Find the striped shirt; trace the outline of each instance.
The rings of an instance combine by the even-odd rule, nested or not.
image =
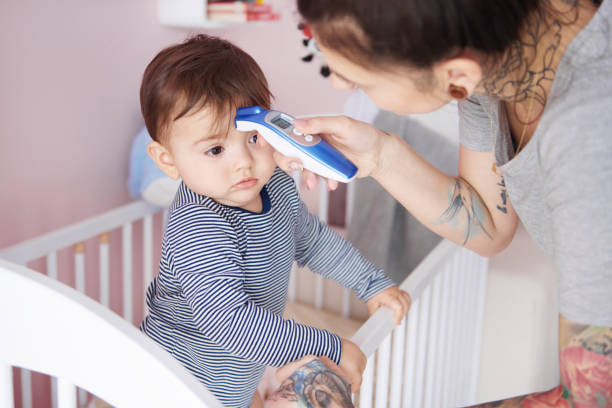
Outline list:
[[[261,192],[263,210],[259,213],[220,204],[210,198],[196,194],[182,184],[169,210],[168,224],[163,241],[159,273],[147,290],[149,312],[141,326],[142,330],[176,358],[228,407],[248,407],[266,365],[280,366],[309,354],[328,357],[338,364],[341,356],[341,341],[337,335],[282,318],[286,300],[290,271],[294,262],[354,290],[357,296],[364,301],[394,284],[381,270],[377,269],[351,245],[309,212],[299,197],[293,179],[277,168]]]

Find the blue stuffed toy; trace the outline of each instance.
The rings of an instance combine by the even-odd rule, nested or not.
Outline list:
[[[152,140],[145,127],[143,128],[133,142],[130,155],[129,172],[129,179],[128,181],[130,194],[135,198],[140,198],[153,205],[159,207],[166,207],[171,204],[181,182],[180,180],[174,180],[166,176],[149,156],[147,152],[147,146]]]

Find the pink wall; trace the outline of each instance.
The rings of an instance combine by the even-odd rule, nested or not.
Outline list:
[[[3,0],[0,4],[0,182],[0,249],[131,201],[127,190],[128,154],[132,140],[142,126],[138,98],[140,79],[145,66],[158,50],[187,36],[191,30],[163,27],[157,21],[156,1],[150,0],[67,0],[56,2],[36,0]],[[281,22],[252,24],[207,31],[230,39],[253,55],[266,74],[276,98],[275,106],[294,114],[341,111],[346,94],[334,91],[318,73],[319,63],[305,64],[299,59],[305,54],[292,1],[276,0],[274,4],[281,7],[283,18]],[[48,407],[49,381],[36,374],[33,379],[36,407]],[[118,312],[122,309],[120,288],[111,288],[111,308]],[[75,279],[69,266],[60,272],[60,280],[69,284]],[[91,286],[96,277],[87,281],[87,293],[95,297],[96,287]],[[142,294],[135,299],[137,317],[142,313]],[[140,274],[135,274],[135,288],[141,288]],[[70,253],[66,255],[63,265],[70,264]],[[15,376],[15,391],[19,386],[19,378]],[[88,267],[97,260],[88,257]],[[113,274],[120,274],[119,268],[113,268]],[[117,266],[119,257],[111,256]],[[119,240],[113,238],[113,249]]]
[[[0,135],[2,142],[0,153],[0,248],[7,246],[130,201],[126,186],[129,144],[142,125],[138,101],[139,81],[145,66],[157,51],[169,44],[181,41],[190,30],[165,27],[158,25],[156,3],[150,0],[112,1],[71,0],[48,2],[37,0],[6,0],[0,4],[0,49],[2,53],[0,67]],[[274,23],[260,23],[206,31],[232,40],[254,56],[266,74],[276,98],[275,106],[295,114],[340,111],[347,95],[333,90],[318,73],[318,62],[306,64],[299,59],[305,54],[292,2],[284,0],[273,3],[282,9],[283,21]]]

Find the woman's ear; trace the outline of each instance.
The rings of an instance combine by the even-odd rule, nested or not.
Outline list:
[[[479,62],[475,59],[468,56],[461,56],[453,58],[447,59],[436,66],[435,73],[441,83],[445,85],[446,89],[450,88],[451,86],[464,88],[467,93],[467,96],[471,96],[475,91],[482,79],[483,75],[482,68]]]
[[[158,142],[153,141],[148,144],[147,149],[148,154],[162,172],[172,179],[177,180],[180,176],[177,168],[176,167],[172,156],[168,149]]]

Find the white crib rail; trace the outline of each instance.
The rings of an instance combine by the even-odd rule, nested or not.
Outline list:
[[[479,256],[444,240],[412,273],[401,286],[411,294],[413,301],[411,311],[400,327],[394,327],[390,310],[383,309],[374,314],[355,335],[353,339],[369,357],[360,398],[360,407],[446,407],[469,404],[475,397],[487,261]],[[100,302],[108,308],[109,302],[109,231],[121,227],[122,252],[128,256],[122,256],[123,316],[132,324],[141,317],[132,315],[132,223],[142,219],[143,277],[145,287],[152,278],[153,217],[157,209],[139,201],[0,251],[0,258],[22,264],[46,255],[47,275],[57,280],[58,263],[57,254],[63,248],[75,245],[74,261],[77,286],[83,292],[85,284],[83,241],[99,235]],[[21,370],[21,395],[23,408],[30,408],[32,394],[29,370]],[[61,381],[51,390],[55,404],[72,395],[63,391],[74,387]],[[327,212],[327,189],[321,184],[319,208],[320,217],[325,221]],[[323,296],[323,284],[317,283],[313,304],[321,307]],[[349,305],[348,291],[344,291],[341,314],[348,315]],[[0,366],[0,380],[12,380],[11,370]],[[289,292],[290,299],[295,299],[296,285],[292,279]],[[348,209],[352,208],[349,189]],[[144,293],[144,288],[134,288]]]
[[[101,214],[1,250],[0,258],[19,264],[24,264],[45,256],[47,275],[53,279],[58,279],[58,251],[74,245],[74,260],[75,288],[84,294],[87,274],[85,270],[85,250],[83,242],[93,237],[100,236],[99,245],[99,269],[100,303],[109,307],[110,278],[109,271],[110,257],[108,232],[120,227],[122,231],[122,271],[123,317],[129,322],[135,322],[132,309],[133,299],[132,281],[134,277],[132,269],[132,223],[142,219],[143,267],[143,278],[144,288],[139,289],[143,292],[153,276],[153,257],[152,242],[153,237],[152,216],[161,209],[152,206],[143,201],[136,201]],[[32,394],[31,373],[26,369],[20,370],[22,407],[29,408],[33,407]],[[59,396],[56,383],[52,380],[51,389],[53,406],[57,405]],[[83,392],[79,390],[79,404],[84,405],[86,396]]]
[[[475,403],[482,326],[485,284],[488,260],[466,249],[447,241],[442,241],[419,265],[400,286],[411,294],[413,303],[409,313],[400,326],[395,327],[390,309],[381,308],[364,323],[352,339],[368,357],[368,363],[360,394],[360,406],[364,408],[373,407],[449,407],[469,405]]]
[[[0,339],[0,408],[13,408],[11,366],[19,366],[58,377],[58,404],[59,408],[76,407],[75,384],[96,394],[118,407],[222,407],[213,396],[173,358],[135,328],[103,306],[61,283],[19,265],[0,260],[0,321],[0,325],[4,333]]]

